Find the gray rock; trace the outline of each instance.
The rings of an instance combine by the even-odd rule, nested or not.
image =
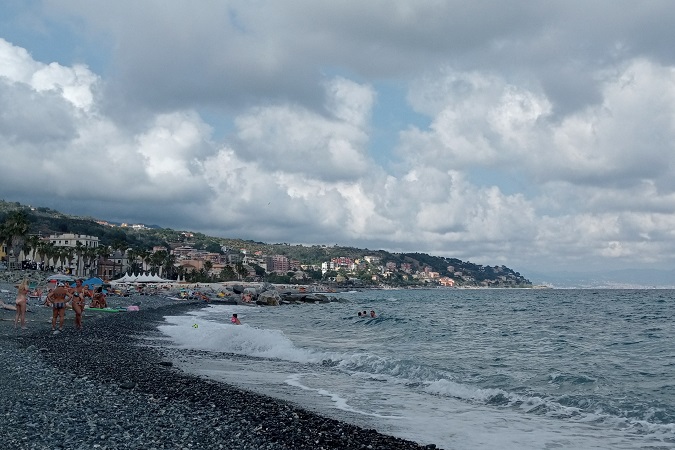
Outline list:
[[[269,290],[261,293],[258,297],[258,301],[265,305],[272,306],[279,306],[281,303],[281,298],[279,294],[276,290]]]

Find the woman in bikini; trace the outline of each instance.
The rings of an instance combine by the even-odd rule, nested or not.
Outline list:
[[[82,329],[82,317],[85,305],[85,297],[87,296],[91,297],[91,295],[86,287],[82,285],[82,280],[77,278],[76,282],[76,286],[70,290],[72,297],[72,308],[75,313],[75,325],[76,329]]]
[[[27,307],[27,297],[29,290],[28,278],[24,278],[24,279],[17,287],[18,290],[15,305],[16,303],[16,312],[14,324],[16,329],[20,322],[21,329],[26,329],[26,324],[25,315]]]

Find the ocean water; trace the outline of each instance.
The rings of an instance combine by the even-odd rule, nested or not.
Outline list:
[[[345,303],[257,307],[217,305],[183,316],[168,317],[160,329],[167,337],[164,345],[179,349],[176,363],[186,371],[294,402],[322,414],[389,434],[448,449],[675,449],[675,290],[491,290],[433,289],[428,290],[378,290],[340,294]],[[356,312],[375,309],[377,318],[359,318]],[[236,311],[244,325],[233,326],[228,319]]]

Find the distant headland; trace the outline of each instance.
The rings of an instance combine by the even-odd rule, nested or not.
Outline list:
[[[155,225],[110,222],[96,218],[70,215],[42,206],[38,207],[0,200],[0,259],[9,268],[27,267],[54,270],[81,276],[97,276],[112,280],[126,273],[155,272],[165,278],[182,279],[189,282],[260,281],[297,284],[330,283],[340,287],[368,288],[377,287],[467,287],[530,288],[533,284],[517,272],[503,265],[485,266],[449,257],[435,256],[424,253],[397,253],[344,246],[272,244],[242,239],[209,236],[190,230],[175,230]]]

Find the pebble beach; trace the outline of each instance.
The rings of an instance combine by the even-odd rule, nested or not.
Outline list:
[[[435,449],[433,444],[425,446],[322,416],[286,402],[178,371],[163,349],[152,342],[162,337],[156,329],[164,317],[203,307],[206,303],[172,299],[160,296],[109,297],[108,302],[111,307],[139,305],[139,312],[109,313],[85,311],[83,331],[74,330],[72,310],[67,312],[65,331],[54,335],[51,331],[51,309],[29,301],[27,316],[29,326],[25,330],[13,328],[14,311],[0,308],[0,356],[4,362],[0,375],[0,441],[5,449],[287,449],[379,449],[386,450]],[[0,282],[1,300],[12,304],[16,290],[8,278]]]

